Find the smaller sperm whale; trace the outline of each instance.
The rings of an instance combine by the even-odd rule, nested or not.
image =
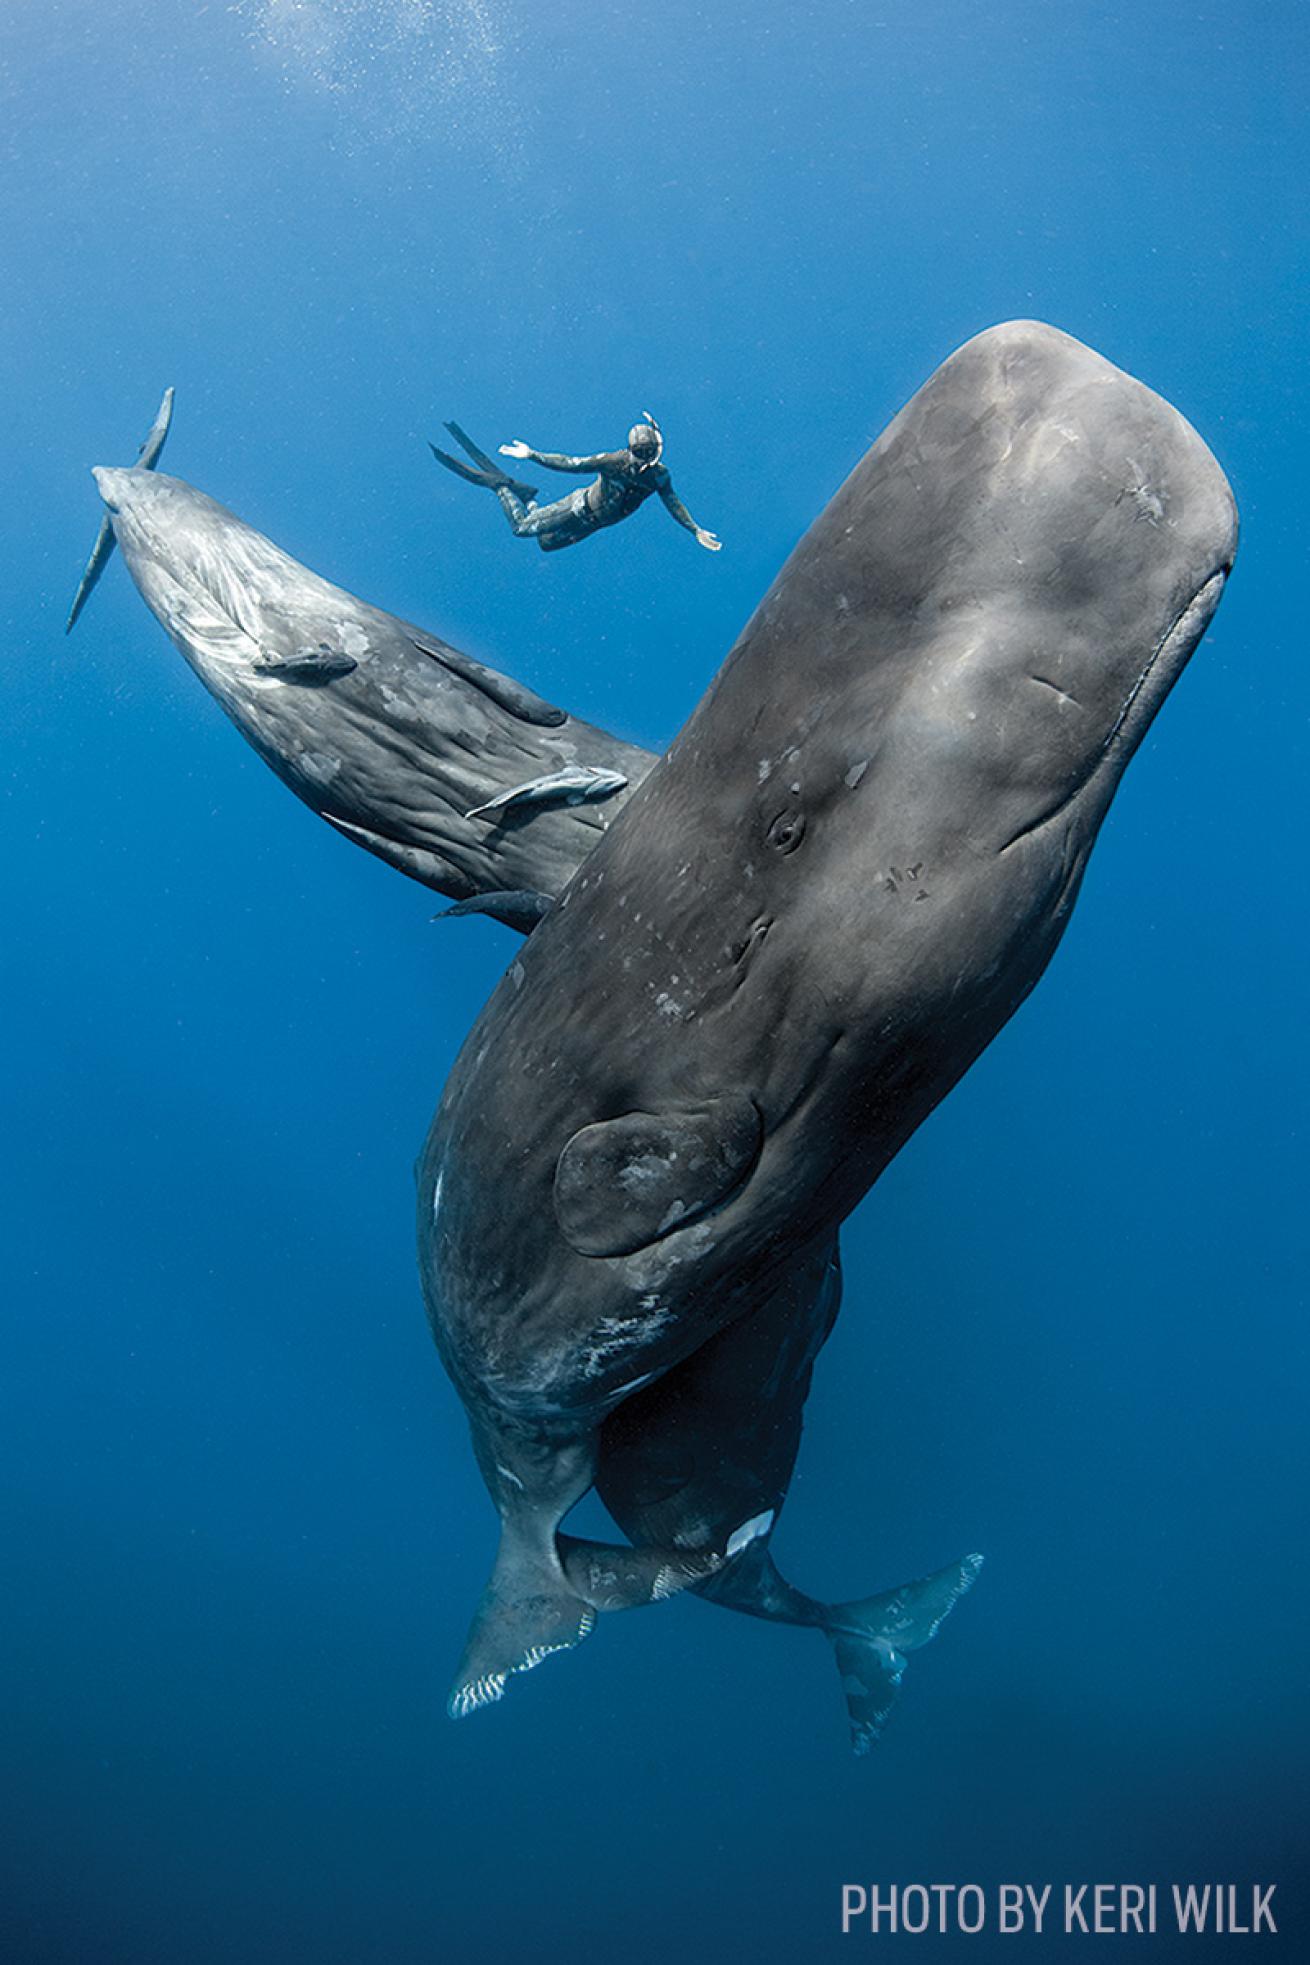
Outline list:
[[[438,636],[358,599],[314,573],[207,495],[162,472],[138,466],[93,474],[131,578],[190,667],[248,742],[294,792],[342,836],[457,903],[499,893],[558,894],[655,761],[650,753],[570,714],[515,679],[463,653]]]

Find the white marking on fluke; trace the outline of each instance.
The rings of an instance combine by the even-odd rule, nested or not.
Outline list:
[[[767,1535],[773,1524],[774,1511],[769,1509],[742,1524],[730,1535],[726,1547],[726,1556],[730,1558],[739,1553],[753,1541]]]
[[[494,1673],[472,1681],[461,1687],[451,1695],[448,1710],[451,1718],[462,1718],[476,1710],[503,1697],[507,1675],[503,1673]]]
[[[517,805],[561,802],[568,805],[603,800],[627,786],[628,778],[615,770],[599,767],[572,766],[524,782],[469,810],[465,815],[466,820],[508,810]]]

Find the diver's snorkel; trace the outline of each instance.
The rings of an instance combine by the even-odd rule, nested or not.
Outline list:
[[[628,449],[637,460],[639,470],[643,471],[652,468],[660,462],[664,445],[662,432],[657,421],[648,410],[643,410],[641,423],[634,426],[628,435]],[[646,448],[646,439],[648,434],[654,438],[654,449],[651,455],[642,455]]]

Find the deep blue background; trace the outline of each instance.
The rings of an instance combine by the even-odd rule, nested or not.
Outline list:
[[[23,1961],[763,1960],[865,1956],[871,1941],[835,1935],[842,1881],[1259,1880],[1279,1883],[1280,1956],[1310,1956],[1302,1873],[1306,1759],[1305,1060],[1306,11],[1292,0],[1115,6],[1045,0],[532,6],[471,0],[9,1],[0,74],[4,535],[0,901],[6,1087],[3,1647],[2,1955]],[[877,1588],[979,1546],[990,1560],[980,1587],[910,1673],[901,1710],[875,1760],[848,1759],[839,1687],[821,1642],[682,1602],[613,1622],[471,1724],[450,1726],[441,1700],[493,1548],[493,1521],[421,1317],[412,1250],[410,1164],[446,1069],[513,942],[487,922],[429,926],[430,897],[349,847],[296,805],[225,725],[115,567],[72,642],[61,622],[98,514],[86,466],[130,461],[165,382],[179,389],[167,463],[330,577],[502,664],[589,717],[661,745],[680,723],[787,550],[887,418],[961,339],[1015,314],[1053,320],[1161,390],[1199,426],[1233,479],[1246,534],[1230,594],[1115,803],[1066,944],[1036,996],[892,1169],[849,1228],[847,1312],[821,1369],[780,1555],[800,1582],[835,1595]],[[490,502],[434,471],[422,440],[453,414],[485,440],[607,446],[647,404],[664,420],[677,484],[726,550],[704,555],[657,510],[578,552],[549,558],[513,544]],[[898,1941],[900,1957],[1034,1955],[995,1938]]]

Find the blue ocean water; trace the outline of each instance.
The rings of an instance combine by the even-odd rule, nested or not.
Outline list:
[[[0,35],[4,578],[2,968],[7,1107],[3,1436],[5,1729],[0,1955],[20,1962],[737,1960],[1040,1955],[1062,1938],[840,1936],[843,1883],[1276,1883],[1277,1956],[1310,1958],[1306,1889],[1305,702],[1300,597],[1307,515],[1306,14],[1290,0],[1128,6],[1031,0],[533,7],[508,0],[9,1]],[[846,1310],[819,1369],[779,1554],[799,1584],[833,1596],[876,1589],[980,1547],[984,1578],[910,1675],[877,1755],[849,1758],[839,1686],[822,1642],[683,1601],[617,1620],[459,1727],[441,1704],[495,1541],[458,1405],[429,1345],[414,1270],[410,1167],[446,1070],[514,944],[490,922],[431,925],[432,898],[339,840],[285,793],[193,681],[116,563],[71,641],[61,624],[99,513],[87,466],[130,461],[166,382],[179,392],[166,467],[204,487],[325,575],[646,744],[668,742],[791,545],[890,415],[962,339],[1013,315],[1052,320],[1163,392],[1200,428],[1234,483],[1245,539],[1222,611],[1118,794],[1065,945],[1035,996],[891,1169],[848,1228]],[[452,415],[485,441],[608,447],[647,405],[662,419],[678,489],[725,550],[703,554],[655,508],[579,551],[548,557],[513,542],[490,500],[435,471],[424,442]],[[1097,1944],[1164,1959],[1207,1947],[1165,1932]]]

